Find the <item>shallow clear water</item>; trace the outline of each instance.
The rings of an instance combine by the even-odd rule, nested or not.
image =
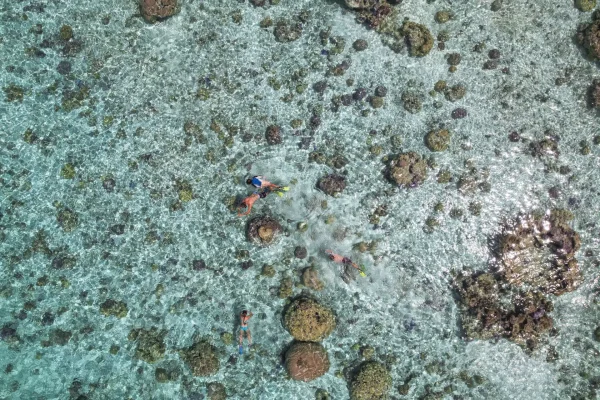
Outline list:
[[[507,1],[499,12],[491,12],[489,0],[462,2],[406,0],[397,7],[400,16],[426,25],[435,37],[442,29],[451,33],[444,52],[435,48],[422,59],[383,46],[380,35],[355,22],[355,15],[336,2],[285,1],[263,8],[237,1],[183,1],[179,14],[154,25],[142,21],[135,1],[44,1],[43,11],[27,2],[5,2],[0,5],[0,87],[24,87],[23,101],[0,101],[0,325],[17,331],[0,342],[0,399],[65,399],[84,395],[91,399],[205,399],[207,382],[223,382],[230,399],[312,399],[317,388],[328,390],[332,399],[349,399],[348,384],[339,371],[361,359],[353,344],[374,346],[376,359],[388,363],[393,379],[391,398],[540,399],[596,398],[599,349],[592,336],[598,322],[598,211],[599,147],[592,144],[590,155],[581,155],[579,143],[600,134],[597,112],[586,107],[586,91],[599,70],[585,58],[573,38],[578,24],[591,19],[566,1]],[[575,214],[571,226],[580,234],[582,245],[577,255],[585,281],[576,291],[553,298],[556,335],[546,336],[532,354],[510,341],[467,341],[460,335],[460,312],[450,286],[452,269],[485,270],[493,257],[489,243],[505,221],[521,213],[565,207]],[[300,283],[299,272],[312,263],[317,267],[326,289],[311,293],[336,312],[338,324],[332,335],[323,342],[332,363],[329,373],[307,384],[288,379],[280,356],[292,339],[280,322],[286,302],[275,294],[283,276]],[[284,197],[270,196],[256,203],[252,215],[270,214],[279,220],[285,231],[272,246],[259,247],[245,240],[246,221],[227,208],[231,196],[243,197],[252,192],[243,181],[254,174],[292,187]],[[412,189],[398,189],[384,179],[382,156],[402,150],[432,156],[422,139],[430,129],[444,125],[453,133],[449,150],[434,155],[436,165],[422,185]],[[193,377],[178,353],[200,335],[219,348],[220,370],[208,378]],[[346,191],[335,199],[316,189],[317,180],[333,169],[307,160],[310,150],[346,156]],[[531,156],[526,143],[507,140],[512,130],[535,142],[549,130],[560,136],[558,165],[569,165],[571,173],[545,172],[545,161]],[[153,364],[135,358],[136,343],[127,339],[131,329],[152,327],[167,330],[165,357]],[[255,312],[251,324],[256,349],[238,358],[236,343],[226,346],[219,338],[224,331],[236,334],[238,312],[245,307]],[[305,9],[311,14],[298,41],[276,42],[273,28],[259,28],[262,18],[291,18]],[[384,106],[374,110],[366,101],[332,111],[332,98],[364,86],[371,95],[379,84],[388,88]],[[323,255],[329,247],[365,265],[369,276],[345,284],[338,268]],[[472,167],[486,177],[492,189],[465,195],[458,191],[456,181]],[[466,97],[454,103],[428,94],[439,79],[467,87]],[[327,28],[347,43],[341,55],[324,55],[319,32]],[[61,54],[60,26],[68,24],[83,47],[69,58]],[[108,299],[126,302],[129,314],[123,318],[101,315],[100,305]],[[407,89],[422,95],[422,110],[414,115],[404,110],[402,96]],[[175,380],[163,384],[155,379],[155,369],[173,364],[181,372]],[[57,213],[67,208],[77,213],[77,223],[69,233],[57,223]],[[282,127],[283,144],[269,146],[264,139],[265,128],[273,123]],[[194,199],[172,209],[178,198],[177,181],[191,184]],[[67,344],[44,346],[57,328],[72,333]],[[482,70],[489,48],[501,51],[498,69]],[[203,131],[204,144],[183,132],[186,121],[195,122]],[[451,9],[456,17],[442,26],[434,21],[435,11]],[[386,204],[389,213],[375,226],[368,219],[377,206]],[[361,241],[378,241],[374,254],[360,253],[352,246]],[[447,55],[458,51],[463,57],[455,73],[448,72]],[[343,76],[327,75],[327,71],[347,59],[352,63]],[[214,131],[238,128],[229,148]],[[311,130],[309,121],[317,107],[322,106],[321,125]],[[242,270],[238,251],[247,249],[253,266]],[[435,215],[441,224],[431,233],[424,232],[426,219]],[[439,185],[436,174],[447,168],[455,180]],[[33,245],[42,230],[51,256]],[[82,96],[70,110],[64,100],[69,90]],[[450,113],[459,106],[469,110],[466,119],[452,119]],[[368,42],[367,50],[357,53],[351,44],[360,37]],[[259,276],[264,263],[275,266],[274,278]],[[301,260],[294,257],[295,246],[306,246],[309,258]],[[63,75],[56,70],[60,61],[70,61],[72,71]],[[57,268],[55,258],[74,258],[75,264]],[[322,96],[311,87],[324,79],[329,84]],[[479,384],[467,386],[464,375],[483,377]],[[473,201],[482,205],[479,217],[468,212]],[[196,272],[191,264],[202,258],[208,268]],[[410,378],[409,393],[403,396],[397,389]],[[401,148],[392,147],[391,135],[401,136]],[[482,54],[472,49],[483,40],[488,45]],[[307,150],[298,145],[304,137],[313,137]],[[560,187],[559,198],[550,198],[548,189]],[[546,360],[552,346],[559,355],[555,361]],[[382,145],[381,155],[369,152],[372,145]],[[295,229],[301,220],[309,224],[306,232]],[[566,85],[554,85],[570,69]],[[303,67],[306,75],[294,81],[293,74]],[[291,128],[293,118],[303,120],[301,128]],[[433,207],[442,201],[445,211],[435,214]],[[463,217],[451,218],[452,209],[462,210]],[[24,140],[29,128],[38,140]],[[48,49],[39,44],[46,38],[52,43]],[[33,46],[46,54],[30,54]],[[44,32],[31,32],[37,23]],[[298,94],[296,85],[308,86]]]

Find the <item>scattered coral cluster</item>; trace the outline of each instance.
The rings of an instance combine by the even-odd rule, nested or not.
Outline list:
[[[506,227],[499,239],[500,275],[512,285],[525,286],[550,294],[558,295],[575,290],[580,284],[582,279],[575,253],[580,247],[579,235],[567,223],[572,217],[569,212],[562,210],[554,210],[548,215],[541,216],[537,215],[518,217],[511,225]]]
[[[455,277],[453,283],[460,300],[460,304],[463,311],[462,324],[466,336],[471,339],[487,339],[504,337],[531,349],[535,348],[543,333],[551,329],[553,325],[553,320],[549,313],[553,310],[553,306],[547,295],[558,295],[575,290],[582,280],[575,253],[579,248],[579,235],[567,224],[571,214],[562,210],[555,210],[544,215],[534,215],[520,216],[506,226],[497,239],[498,245],[497,251],[498,263],[491,272],[458,273]]]

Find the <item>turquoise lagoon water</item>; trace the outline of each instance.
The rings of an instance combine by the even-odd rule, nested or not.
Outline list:
[[[600,149],[592,144],[589,156],[580,153],[580,142],[599,134],[597,112],[586,107],[586,92],[599,69],[583,55],[573,38],[578,24],[591,20],[568,1],[506,0],[500,11],[490,11],[491,1],[406,0],[396,7],[400,17],[426,25],[434,36],[445,29],[450,35],[444,51],[435,48],[422,59],[388,49],[377,33],[362,26],[342,3],[304,0],[257,7],[247,2],[182,0],[179,14],[155,24],[144,23],[135,1],[4,1],[0,7],[0,87],[20,86],[24,91],[22,101],[0,101],[1,325],[5,328],[0,346],[0,399],[207,399],[207,384],[220,381],[231,399],[311,399],[322,388],[334,399],[349,399],[348,382],[340,371],[362,359],[354,344],[371,345],[393,375],[389,398],[500,399],[597,399],[599,347],[592,334],[598,323],[598,191]],[[505,221],[519,214],[554,208],[569,208],[583,245],[577,254],[585,281],[576,291],[554,298],[555,335],[546,335],[533,353],[509,341],[466,341],[460,331],[460,311],[450,286],[452,269],[485,270],[493,259],[489,243]],[[328,373],[309,384],[288,379],[280,356],[292,339],[280,322],[286,300],[276,296],[282,278],[293,278],[295,295],[302,293],[299,272],[313,263],[326,287],[312,294],[335,311],[339,324],[324,344],[332,364]],[[292,188],[283,198],[271,196],[257,202],[252,215],[272,214],[285,231],[272,246],[260,247],[245,240],[246,221],[227,208],[231,197],[250,194],[244,178],[260,174]],[[384,179],[382,157],[400,150],[435,156],[435,166],[422,186],[400,190]],[[221,368],[213,377],[194,377],[177,352],[203,336],[217,347]],[[310,150],[346,156],[347,187],[341,196],[333,198],[316,189],[316,181],[333,169],[308,160]],[[559,164],[571,167],[568,175],[545,171],[549,161],[530,156],[527,144],[507,140],[513,130],[530,141],[541,140],[548,130],[559,136]],[[164,357],[152,364],[135,357],[136,343],[127,339],[132,328],[166,330]],[[240,357],[235,344],[224,345],[221,333],[236,333],[237,314],[245,307],[255,312],[251,324],[256,348]],[[264,18],[291,19],[306,10],[309,16],[298,41],[277,43],[272,29],[258,26]],[[374,109],[364,102],[332,109],[332,98],[365,87],[370,95],[379,84],[388,89],[383,108]],[[347,282],[322,252],[329,247],[366,265],[369,277]],[[431,128],[446,126],[453,134],[449,150],[433,155],[422,139]],[[492,189],[464,195],[457,190],[457,179],[474,167]],[[438,80],[467,87],[466,97],[454,103],[428,94]],[[99,306],[108,299],[125,302],[129,313],[123,318],[102,315]],[[421,95],[422,111],[412,114],[403,109],[402,94],[407,91]],[[270,124],[281,125],[283,143],[269,147],[263,135]],[[332,54],[332,43],[321,44],[321,30],[346,41],[342,54]],[[70,24],[75,42],[64,56],[59,29]],[[489,48],[501,52],[498,69],[483,70]],[[373,226],[368,219],[378,205],[387,205],[388,214]],[[438,10],[451,10],[455,18],[442,26],[433,20]],[[157,382],[157,367],[177,371],[171,382]],[[376,251],[360,253],[353,246],[362,241],[377,241]],[[184,123],[197,123],[205,140],[185,134]],[[463,56],[456,72],[448,72],[447,54]],[[194,198],[178,203],[178,189],[190,184]],[[341,77],[326,72],[345,60],[351,64]],[[440,185],[435,174],[447,168],[454,181]],[[440,223],[431,233],[425,232],[425,220],[434,215]],[[450,113],[459,106],[468,110],[467,118],[453,120]],[[369,48],[359,53],[351,47],[356,39],[366,39]],[[275,267],[273,278],[259,276],[264,263]],[[311,86],[325,79],[329,85],[321,96]],[[294,257],[295,246],[307,247],[308,259]],[[309,123],[316,108],[321,124],[312,130]],[[70,73],[56,71],[60,61],[70,62]],[[480,216],[469,212],[470,203],[481,204]],[[203,259],[207,269],[193,270],[193,261]],[[67,208],[75,214],[62,215],[63,230],[56,216]],[[440,201],[446,209],[437,215],[432,208]],[[472,50],[481,41],[487,44],[483,53]],[[392,146],[392,135],[401,137],[401,147]],[[56,338],[59,331],[72,333],[68,340]],[[557,199],[547,194],[551,187],[560,189]],[[298,221],[309,224],[305,233],[297,229]],[[252,259],[252,267],[242,270],[240,263]],[[290,127],[294,118],[302,121],[301,128]],[[235,256],[248,249],[247,259]],[[408,393],[398,390],[407,381]],[[380,155],[369,149],[381,145]]]

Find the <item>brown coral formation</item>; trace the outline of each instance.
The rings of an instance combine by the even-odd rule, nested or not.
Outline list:
[[[302,281],[305,286],[314,290],[321,291],[324,287],[323,282],[319,279],[318,275],[318,271],[313,267],[309,267],[304,270],[302,277]]]
[[[209,376],[215,374],[219,369],[219,360],[214,346],[205,341],[198,341],[190,347],[180,351],[180,356],[195,376]]]
[[[153,363],[163,358],[166,350],[166,346],[164,340],[167,332],[154,327],[150,329],[135,329],[131,330],[128,336],[128,339],[137,341],[137,344],[135,352],[135,357],[143,360],[149,363]]]
[[[271,125],[269,126],[268,126],[265,132],[265,136],[268,144],[273,145],[282,143],[282,140],[281,129],[279,126],[275,125]]]
[[[285,357],[285,364],[287,372],[292,379],[307,382],[311,381],[323,375],[329,370],[330,364],[327,352],[321,344],[309,342],[295,342],[287,351]]]
[[[593,59],[600,59],[600,13],[596,12],[594,15],[594,20],[590,23],[579,26],[577,34],[577,39],[580,45],[584,47],[588,53],[589,57]]]
[[[409,152],[405,153],[402,153],[393,158],[389,161],[386,173],[389,180],[402,187],[412,188],[417,186],[425,180],[427,176],[427,163],[420,155],[414,152]]]
[[[140,10],[142,15],[147,22],[153,23],[159,20],[164,19],[173,15],[178,12],[178,4],[177,0],[140,0]]]
[[[547,300],[541,292],[534,291],[518,292],[512,296],[500,289],[500,277],[490,273],[476,273],[469,274],[458,274],[454,281],[454,286],[460,297],[460,302],[463,309],[462,326],[467,338],[484,340],[503,337],[530,348],[535,348],[542,334],[553,327],[553,319],[547,314],[553,310],[552,302]]]
[[[403,24],[401,32],[403,34],[411,56],[422,57],[428,54],[433,47],[434,39],[432,35],[426,26],[412,22],[407,21]]]
[[[336,325],[335,317],[332,310],[322,305],[312,298],[306,297],[299,297],[290,303],[285,311],[283,320],[284,326],[295,339],[300,341],[317,342],[321,341],[331,334]]]
[[[282,228],[278,221],[269,216],[258,216],[249,221],[246,231],[248,240],[261,245],[269,245],[274,241],[276,234],[280,232]]]
[[[317,185],[320,190],[327,194],[331,196],[337,196],[342,193],[346,186],[345,177],[335,174],[330,174],[323,177],[319,180]]]
[[[498,238],[497,254],[499,259],[495,272],[458,273],[452,282],[459,297],[462,310],[462,326],[468,339],[487,339],[503,337],[532,349],[536,347],[543,333],[551,329],[553,325],[553,319],[549,314],[553,309],[553,304],[546,296],[551,294],[558,295],[575,290],[582,281],[575,254],[580,245],[578,235],[567,223],[572,217],[568,211],[554,210],[543,215],[533,215],[521,216],[506,226]]]
[[[386,21],[389,18],[393,15],[394,9],[386,0],[373,0],[369,1],[362,1],[366,7],[362,7],[358,14],[357,20],[361,23],[363,23],[370,28],[375,29],[383,25]]]
[[[543,216],[522,216],[505,228],[499,239],[499,254],[501,265],[500,270],[504,278],[510,283],[516,285],[526,285],[535,289],[539,289],[545,293],[558,295],[575,290],[580,284],[582,279],[575,253],[580,247],[580,237],[567,223],[571,217],[570,213],[560,210],[555,210]]]
[[[383,400],[388,398],[388,393],[392,385],[392,378],[389,372],[381,362],[369,361],[359,365],[352,378],[350,384],[350,400]]]
[[[592,83],[588,91],[588,98],[590,106],[595,108],[600,109],[600,79],[595,79]]]
[[[536,141],[530,143],[530,150],[532,155],[536,157],[542,158],[547,157],[552,157],[557,158],[560,154],[558,146],[558,142],[556,138],[551,135],[549,135],[543,139]]]

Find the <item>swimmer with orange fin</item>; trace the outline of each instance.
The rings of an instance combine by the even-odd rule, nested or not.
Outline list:
[[[367,275],[364,271],[364,267],[360,266],[355,263],[349,258],[335,253],[331,250],[325,250],[325,253],[328,254],[329,258],[333,261],[339,264],[342,264],[346,266],[351,266],[359,271],[360,275],[364,277]]]

